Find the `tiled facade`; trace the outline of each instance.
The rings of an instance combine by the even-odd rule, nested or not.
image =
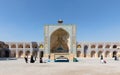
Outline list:
[[[59,25],[45,25],[44,34],[44,42],[6,42],[4,43],[8,46],[5,48],[9,49],[9,53],[6,49],[6,52],[5,52],[1,50],[0,51],[0,57],[4,57],[6,53],[7,54],[10,56],[8,57],[12,57],[21,58],[27,56],[25,55],[29,56],[33,55],[39,58],[42,57],[49,57],[50,55],[50,59],[54,60],[56,57],[57,56],[62,55],[62,54],[66,57],[69,57],[67,58],[71,60],[74,58],[72,57],[89,58],[97,58],[101,56],[102,55],[107,58],[111,58],[115,56],[119,56],[120,58],[120,42],[77,42],[76,39],[76,26],[71,24],[67,25],[61,24],[57,24]],[[68,49],[68,53],[55,53],[51,53],[51,47],[55,48],[54,47],[54,45],[58,44],[60,43],[55,43],[59,41],[59,38],[62,39],[62,46],[66,45],[66,49]],[[55,41],[55,40],[57,37],[58,39],[57,41]],[[58,37],[56,33],[60,34],[59,35]],[[2,49],[2,46],[0,46],[0,49]],[[68,37],[67,39],[65,38]],[[55,35],[54,33],[55,31]],[[65,49],[64,47],[63,49]],[[51,41],[52,40],[54,41]],[[52,42],[54,43],[51,43]]]
[[[76,52],[76,56],[78,57],[85,58],[96,58],[100,57],[101,53],[104,57],[108,58],[112,58],[114,55],[120,56],[120,43],[118,42],[79,42],[81,43],[77,43],[77,47],[75,48],[77,48]],[[31,55],[37,55],[35,56],[39,57],[42,51],[44,54],[44,43],[32,42],[34,43],[30,42],[5,42],[5,44],[6,44],[10,47],[8,47],[10,51],[10,57],[15,57],[20,58],[25,56],[26,55],[30,56]]]

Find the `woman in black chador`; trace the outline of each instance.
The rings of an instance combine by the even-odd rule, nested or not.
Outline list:
[[[103,60],[103,56],[102,54],[100,59]]]
[[[43,63],[42,58],[40,58],[40,63]]]
[[[118,60],[116,55],[115,57],[114,55],[114,59],[115,61]]]
[[[28,56],[25,56],[24,58],[26,63],[28,63]]]
[[[31,55],[30,63],[34,63],[36,61],[34,60],[33,59],[33,55]]]

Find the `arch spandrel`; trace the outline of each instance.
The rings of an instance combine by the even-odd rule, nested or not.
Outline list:
[[[71,35],[72,33],[71,29],[72,31],[72,26],[63,25],[59,26],[58,25],[54,26],[49,26],[49,36],[51,36],[53,32],[61,28],[62,29],[66,31]]]

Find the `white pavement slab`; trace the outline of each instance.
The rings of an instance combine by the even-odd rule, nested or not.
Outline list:
[[[72,63],[74,62],[66,63],[41,63],[43,64],[39,63],[38,64],[38,60],[36,63],[29,63],[27,65],[24,61],[24,59],[20,59],[18,60],[14,60],[0,61],[0,75],[120,75],[120,64],[113,63],[103,64],[99,63],[91,64],[87,63],[83,64],[78,62],[79,63]]]

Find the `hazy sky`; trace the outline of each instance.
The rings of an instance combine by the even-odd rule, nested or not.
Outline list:
[[[44,41],[44,25],[47,24],[57,24],[57,20],[59,19],[63,19],[64,20],[64,24],[76,24],[77,28],[77,41],[81,42],[85,41],[89,42],[93,41],[94,42],[102,41],[100,42],[107,41],[112,41],[110,42],[116,41],[120,41],[120,0],[0,0],[0,40],[3,41],[38,41],[36,42]]]

